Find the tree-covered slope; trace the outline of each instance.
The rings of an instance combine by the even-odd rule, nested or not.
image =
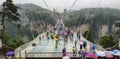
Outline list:
[[[9,37],[8,41],[12,41],[10,40],[13,39],[17,37],[21,37],[22,40],[26,42],[31,40],[32,38],[32,33],[34,37],[34,38],[39,34],[47,30],[48,28],[48,26],[53,26],[54,25],[56,20],[55,21],[55,17],[53,13],[55,13],[51,11],[38,6],[33,4],[15,4],[19,7],[19,11],[18,9],[20,16],[21,17],[19,17],[21,21],[20,22],[21,26],[19,30],[17,27],[18,26],[13,24],[15,23],[11,23],[8,21],[5,22],[5,26],[6,30],[5,31],[6,33]],[[2,8],[0,8],[0,11],[2,11]],[[1,16],[0,19],[1,21]]]
[[[116,21],[120,21],[120,10],[116,9],[106,8],[84,8],[86,9],[82,9],[77,11],[70,12],[68,13],[69,15],[69,20],[65,20],[64,22],[67,27],[73,28],[77,28],[83,25],[84,24],[88,24],[88,30],[87,28],[88,32],[90,28],[90,33],[92,37],[91,39],[97,39],[95,40],[99,39],[100,35],[101,36],[103,35],[101,34],[104,26],[107,26],[107,30],[108,28],[106,35],[110,35],[115,36],[113,35],[114,31],[114,24]],[[81,29],[80,27],[79,29]]]

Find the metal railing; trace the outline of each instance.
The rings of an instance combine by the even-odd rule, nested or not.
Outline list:
[[[26,57],[62,57],[62,52],[28,52],[27,54],[26,52]],[[67,52],[67,56],[73,57],[73,52]],[[80,57],[80,55],[75,56],[78,57]]]

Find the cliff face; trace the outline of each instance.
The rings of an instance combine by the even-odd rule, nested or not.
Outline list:
[[[78,28],[79,28],[79,32],[80,31],[82,32],[83,35],[83,32],[88,31],[89,31],[89,29],[92,37],[92,39],[96,40],[101,38],[99,37],[106,35],[110,35],[114,37],[116,36],[114,35],[116,30],[115,26],[114,25],[115,22],[120,21],[120,10],[107,8],[84,8],[86,9],[82,9],[77,11],[69,12],[68,15],[69,13],[68,19],[69,17],[69,20],[65,20],[64,22],[67,27],[74,28],[75,31],[78,31],[78,30],[75,29]],[[85,30],[83,31],[81,31],[81,30]],[[87,28],[84,28],[85,27]]]
[[[35,37],[42,32],[47,30],[48,28],[48,26],[53,26],[55,23],[55,18],[52,14],[54,13],[52,11],[48,10],[33,4],[15,4],[19,7],[18,12],[20,13],[20,17],[21,23],[20,21],[21,27],[20,29],[17,29],[16,25],[11,24],[9,21],[6,21],[5,25],[6,31],[5,29],[6,33],[11,37],[9,38],[14,38],[14,37],[19,35],[23,37],[25,38],[23,39],[32,39],[31,31],[33,33]],[[3,8],[0,8],[0,12],[2,9]],[[2,28],[0,25],[0,30]],[[1,16],[0,19],[1,21]],[[12,30],[14,31],[11,31]]]

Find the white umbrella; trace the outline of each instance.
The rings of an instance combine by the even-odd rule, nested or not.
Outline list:
[[[67,56],[65,56],[61,59],[71,59]]]
[[[106,56],[105,53],[106,52],[98,51],[96,53],[97,56],[105,57]]]
[[[120,52],[118,52],[113,55],[120,56]]]

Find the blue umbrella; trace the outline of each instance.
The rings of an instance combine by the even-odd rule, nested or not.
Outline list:
[[[115,52],[120,52],[120,50],[115,49],[115,50],[112,51],[114,52],[117,53]]]
[[[13,51],[10,51],[6,53],[7,56],[11,56],[15,54]]]
[[[112,55],[116,53],[112,51],[109,51],[109,54],[113,54]]]

